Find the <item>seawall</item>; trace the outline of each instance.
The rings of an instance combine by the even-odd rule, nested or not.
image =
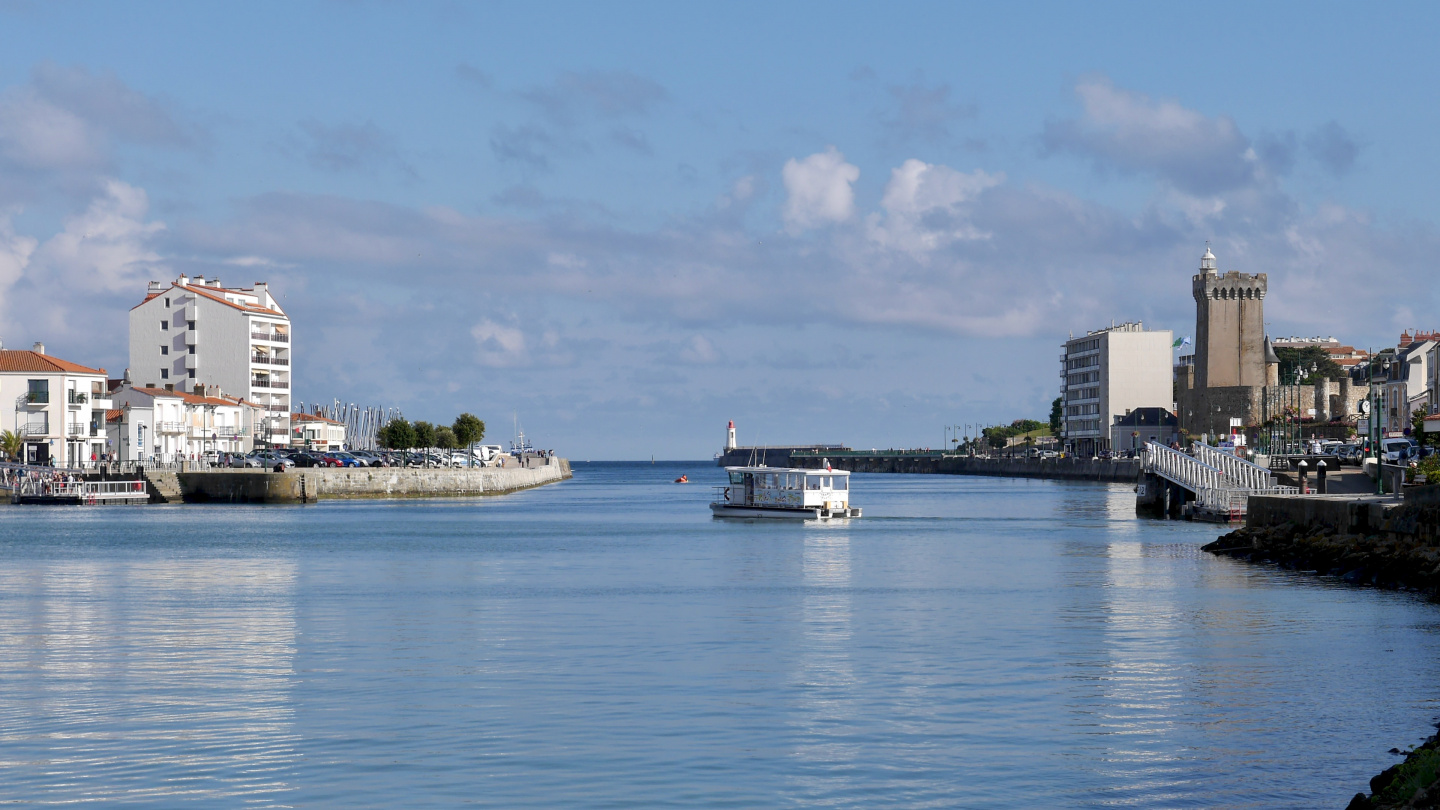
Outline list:
[[[1069,458],[1035,459],[984,458],[934,453],[850,453],[823,455],[798,454],[791,455],[791,466],[818,470],[827,461],[835,468],[853,472],[942,474],[1134,483],[1139,478],[1140,462],[1133,459],[1108,460]]]
[[[571,478],[569,461],[554,457],[553,463],[531,467],[483,468],[307,468],[278,473],[260,470],[222,470],[178,473],[184,502],[311,503],[323,499],[399,498],[404,497],[447,497],[503,494]]]

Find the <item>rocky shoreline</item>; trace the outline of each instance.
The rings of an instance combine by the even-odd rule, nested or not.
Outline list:
[[[1202,547],[1204,551],[1237,559],[1340,578],[1353,585],[1422,592],[1440,602],[1440,505],[1428,498],[1389,510],[1382,522],[1363,531],[1345,531],[1333,526],[1288,522],[1237,529]],[[1406,759],[1370,780],[1370,795],[1357,793],[1346,810],[1398,810],[1402,808],[1440,808],[1440,734],[1406,754]]]

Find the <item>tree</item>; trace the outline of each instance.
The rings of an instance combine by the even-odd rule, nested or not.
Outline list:
[[[424,421],[417,421],[413,423],[416,446],[422,448],[431,448],[435,446],[435,426],[431,423]]]
[[[23,438],[16,432],[7,430],[0,433],[0,453],[13,460],[19,460],[20,456],[23,451]]]
[[[1298,371],[1300,375],[1300,384],[1313,385],[1323,380],[1344,378],[1347,373],[1344,368],[1334,361],[1324,348],[1317,345],[1297,349],[1289,347],[1275,348],[1275,352],[1280,361],[1282,383],[1288,374]]]
[[[1063,410],[1062,397],[1056,397],[1052,402],[1052,406],[1049,418],[1049,424],[1052,435],[1059,436],[1061,431],[1063,414]]]
[[[456,418],[451,428],[460,446],[468,449],[477,442],[483,439],[485,434],[485,423],[473,414],[466,412]],[[467,453],[469,462],[473,467],[473,457]]]
[[[388,449],[403,450],[416,446],[414,427],[406,420],[398,417],[381,427],[377,434],[377,439],[380,445]]]
[[[451,428],[446,426],[438,426],[434,432],[434,442],[436,447],[447,450],[453,450],[458,446],[457,437]]]

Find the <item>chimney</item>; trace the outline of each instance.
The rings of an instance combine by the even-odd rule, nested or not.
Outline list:
[[[177,284],[183,287],[188,286],[189,280],[187,276],[182,273],[177,280]]]
[[[210,286],[217,288],[222,288],[222,285],[218,277],[212,277],[209,282]]]
[[[148,292],[157,293],[162,291],[162,282],[151,280],[148,285]]]
[[[201,285],[205,285],[206,281],[203,274],[199,275],[195,278],[195,283]]]
[[[38,354],[43,355],[45,354],[45,345],[41,342],[38,341],[33,344],[32,351]]]

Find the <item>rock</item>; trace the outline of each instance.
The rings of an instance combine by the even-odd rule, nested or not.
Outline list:
[[[1347,806],[1345,810],[1369,810],[1372,806],[1368,797],[1362,792],[1355,795]]]

